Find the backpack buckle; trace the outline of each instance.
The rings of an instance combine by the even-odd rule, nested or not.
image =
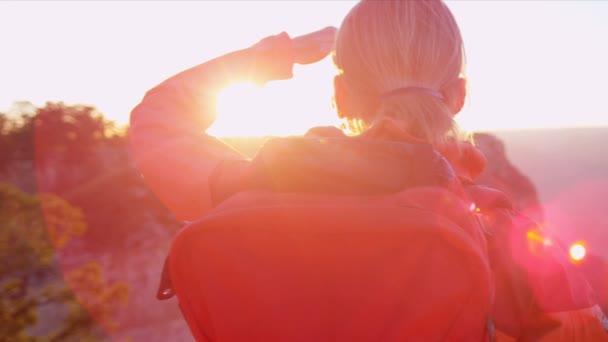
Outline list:
[[[168,256],[165,260],[162,271],[159,285],[156,296],[158,300],[166,300],[172,298],[175,294],[172,285],[169,269]]]

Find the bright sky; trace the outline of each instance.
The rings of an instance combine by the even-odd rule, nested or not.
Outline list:
[[[129,113],[149,88],[175,73],[227,52],[249,46],[266,36],[284,31],[293,36],[310,32],[331,25],[337,26],[354,3],[346,1],[226,1],[222,2],[200,1],[170,2],[152,1],[12,2],[0,1],[0,110],[8,110],[14,101],[30,101],[39,106],[48,100],[95,105],[108,117],[121,123],[127,123]],[[459,120],[465,128],[480,129],[608,125],[607,95],[608,65],[608,1],[541,1],[537,2],[509,1],[448,1],[461,27],[466,46],[472,98]],[[225,92],[220,117],[213,130],[220,135],[283,134],[304,132],[309,126],[335,123],[331,106],[332,66],[328,59],[317,65],[296,68],[294,80],[274,83],[261,90],[238,86]]]

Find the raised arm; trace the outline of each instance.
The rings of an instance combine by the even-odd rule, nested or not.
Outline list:
[[[131,113],[130,136],[131,149],[137,165],[148,185],[166,206],[181,220],[192,220],[199,217],[211,207],[209,179],[219,164],[226,160],[244,160],[245,158],[227,145],[205,133],[216,118],[216,99],[219,92],[232,83],[240,81],[252,81],[258,83],[264,83],[271,80],[287,79],[292,76],[293,57],[290,37],[285,33],[267,38],[252,47],[227,54],[182,72],[168,79],[147,92],[142,101]]]
[[[237,186],[238,176],[246,168],[247,160],[227,145],[205,133],[216,118],[216,99],[219,92],[232,83],[240,81],[250,81],[261,84],[268,81],[291,78],[293,63],[307,64],[315,62],[326,56],[331,50],[336,29],[331,27],[310,34],[292,39],[285,33],[266,38],[249,48],[230,53],[177,74],[147,92],[142,101],[131,113],[130,137],[131,150],[137,165],[148,185],[166,206],[181,220],[195,220],[212,207],[212,187],[217,186],[209,178],[219,179],[230,186]],[[235,176],[228,175],[229,181],[225,180],[226,172]]]

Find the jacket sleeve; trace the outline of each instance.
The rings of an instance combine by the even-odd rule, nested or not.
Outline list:
[[[130,122],[130,148],[135,161],[147,184],[165,205],[181,220],[194,220],[204,214],[212,205],[212,188],[217,184],[211,184],[210,178],[235,185],[229,178],[237,178],[243,173],[241,169],[248,163],[243,156],[219,140],[205,133],[216,118],[216,98],[219,92],[233,82],[250,81],[261,84],[271,80],[287,79],[292,77],[293,60],[290,37],[285,33],[264,39],[252,47],[227,54],[177,74],[147,92],[140,104],[132,110]]]

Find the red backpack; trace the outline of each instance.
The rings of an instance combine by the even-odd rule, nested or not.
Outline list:
[[[322,168],[327,172],[306,172],[311,160],[335,160],[332,148],[343,150],[361,142],[324,141],[324,149],[318,149],[317,142],[309,139],[283,141],[266,147],[253,162],[255,185],[226,199],[200,220],[186,226],[174,239],[168,259],[168,265],[172,286],[191,331],[198,341],[479,341],[491,339],[493,335],[492,319],[493,284],[483,230],[469,203],[446,187],[425,181],[425,177],[439,170],[436,175],[427,179],[446,181],[445,164],[426,147],[375,146],[369,149],[379,155],[378,164],[385,160],[408,160],[419,169],[419,176],[405,169],[406,179],[416,179],[420,182],[395,192],[386,187],[370,194],[371,184],[352,172],[363,169],[374,174],[369,165],[355,169],[356,160],[347,159],[339,168],[349,170],[338,176],[326,162]],[[336,189],[321,189],[333,186],[326,176],[330,175],[338,185]],[[296,163],[298,152],[306,162]],[[403,187],[403,181],[390,183]],[[337,189],[348,189],[348,193],[341,193]],[[376,176],[372,182],[384,181]],[[375,165],[384,170],[386,165]],[[323,158],[325,152],[332,158]]]

